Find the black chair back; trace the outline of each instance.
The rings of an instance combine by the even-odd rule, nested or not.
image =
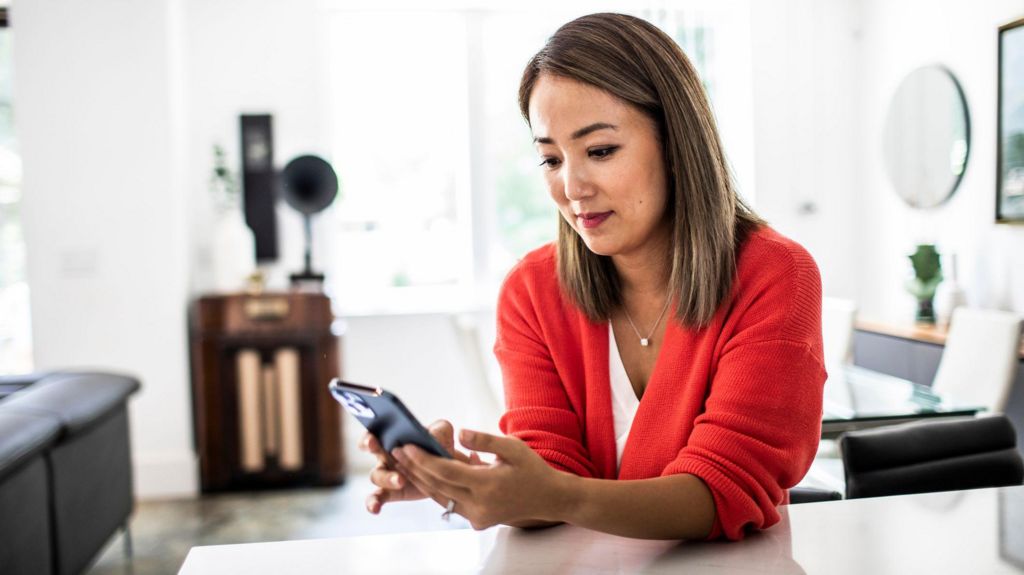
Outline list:
[[[1016,446],[1016,433],[1012,424],[1004,415],[970,419],[921,422],[847,433],[840,437],[839,445],[845,469],[846,499],[917,493],[1019,485],[1024,481],[1024,464]]]
[[[822,502],[841,500],[843,496],[838,492],[830,490],[811,487],[794,487],[789,490],[790,500],[790,504],[796,504]]]

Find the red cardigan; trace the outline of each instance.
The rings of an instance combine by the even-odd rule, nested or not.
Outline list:
[[[708,327],[697,331],[669,321],[660,353],[632,425],[617,475],[608,362],[609,343],[607,322],[592,323],[560,291],[553,243],[532,252],[516,265],[504,282],[498,304],[498,333],[494,351],[502,368],[507,409],[499,424],[503,432],[522,439],[555,468],[585,477],[635,479],[687,473],[700,477],[713,494],[717,517],[710,538],[742,539],[746,527],[767,528],[780,519],[777,507],[808,470],[819,443],[825,373],[823,365],[820,276],[814,261],[802,247],[765,226],[751,235],[740,249],[735,285]]]

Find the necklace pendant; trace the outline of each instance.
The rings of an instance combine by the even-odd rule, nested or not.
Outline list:
[[[646,347],[649,345],[649,339],[647,338],[641,338],[641,341],[640,339],[641,346]]]

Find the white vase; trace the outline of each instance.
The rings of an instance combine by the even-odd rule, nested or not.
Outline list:
[[[219,217],[214,230],[213,239],[213,254],[212,261],[213,267],[214,289],[218,292],[236,292],[244,289],[248,277],[255,268],[255,240],[251,229],[247,226],[239,209],[225,210]]]

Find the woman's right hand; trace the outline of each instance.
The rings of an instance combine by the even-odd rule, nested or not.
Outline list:
[[[385,452],[376,437],[366,432],[359,444],[360,449],[374,455],[378,464],[371,470],[370,480],[378,488],[366,498],[366,509],[373,514],[378,514],[385,503],[392,502],[424,499],[428,496],[397,469],[393,458]],[[480,464],[481,460],[476,453],[467,455],[455,449],[454,440],[454,432],[452,424],[446,420],[437,420],[427,428],[430,433],[456,460],[471,464]]]

